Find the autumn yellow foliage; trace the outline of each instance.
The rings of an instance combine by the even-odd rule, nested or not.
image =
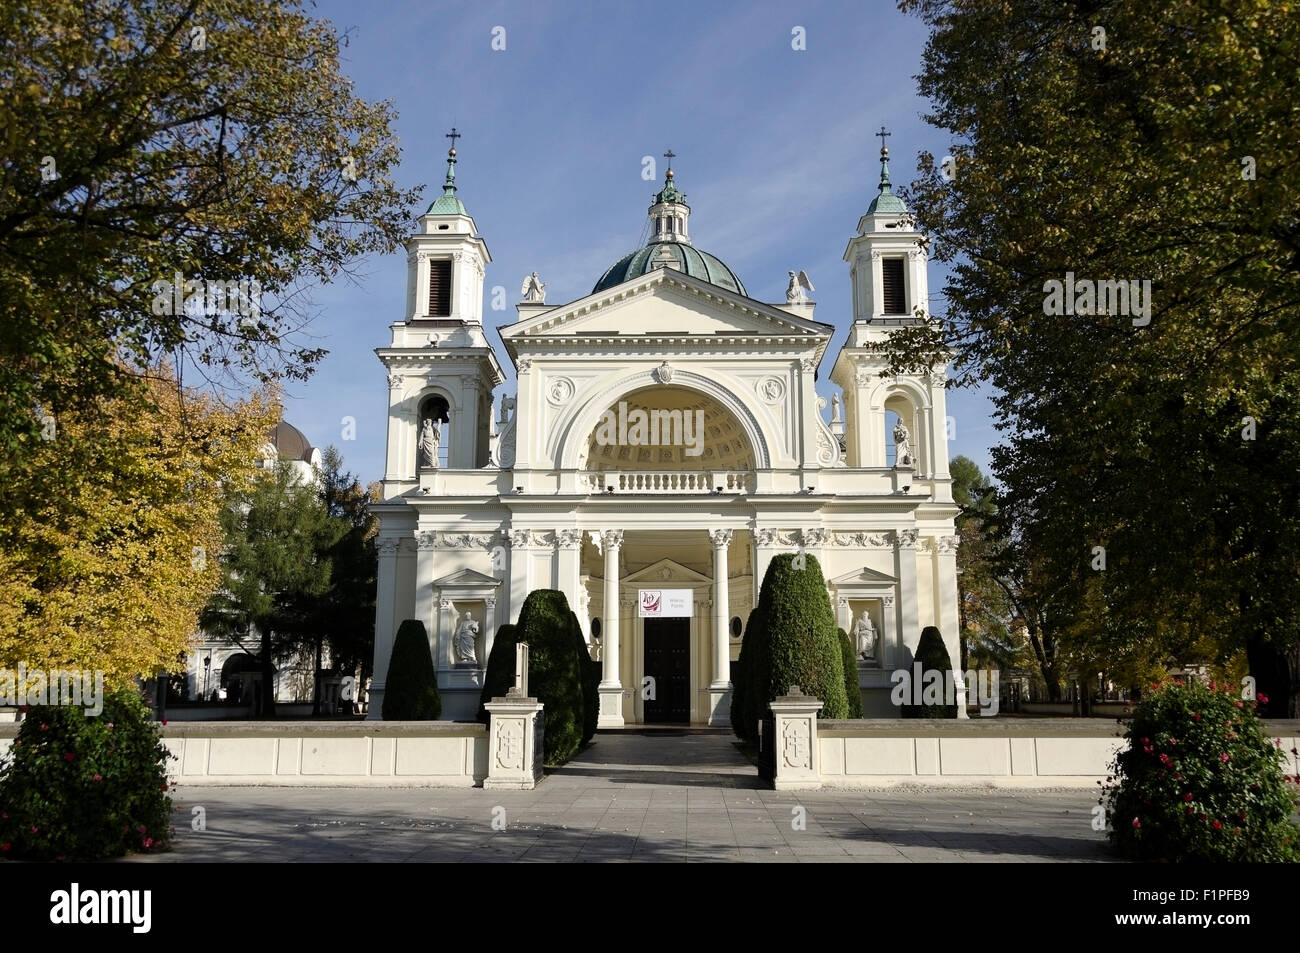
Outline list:
[[[46,438],[19,464],[0,468],[0,667],[102,669],[111,682],[151,674],[171,665],[196,631],[198,613],[219,581],[220,511],[225,499],[254,475],[259,448],[277,416],[275,394],[263,393],[234,405],[181,389],[169,368],[155,368],[143,381],[143,393],[104,401],[94,415],[78,412],[46,417]]]

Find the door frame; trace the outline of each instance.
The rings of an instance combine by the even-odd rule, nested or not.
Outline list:
[[[701,607],[700,593],[696,589],[693,599],[693,615],[687,619],[689,662],[688,671],[689,725],[699,724],[699,680],[698,641],[701,628],[698,624]],[[640,688],[645,674],[645,620],[637,614],[635,598],[632,602],[634,626],[632,636],[633,686],[633,707],[635,723],[646,724],[644,704]]]

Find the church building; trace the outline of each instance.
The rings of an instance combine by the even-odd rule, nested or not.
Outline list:
[[[925,374],[888,377],[874,345],[927,309],[927,258],[906,208],[891,191],[887,150],[882,149],[880,186],[845,247],[853,314],[822,316],[849,325],[839,353],[827,354],[836,326],[816,319],[808,275],[792,270],[785,302],[756,301],[731,267],[696,244],[697,225],[670,166],[649,207],[650,241],[609,266],[583,298],[551,304],[536,272],[525,280],[515,322],[500,328],[505,354],[489,346],[482,323],[487,244],[457,193],[453,147],[443,188],[408,241],[406,310],[377,354],[388,375],[387,451],[380,519],[375,661],[368,717],[380,718],[394,634],[403,619],[418,619],[427,627],[446,719],[474,719],[491,642],[501,624],[516,621],[528,592],[547,587],[563,591],[601,668],[600,727],[640,724],[729,725],[731,666],[770,560],[782,551],[816,556],[839,625],[853,638],[866,717],[899,717],[890,700],[890,672],[909,667],[923,626],[939,626],[956,670],[959,662],[955,527],[947,444],[944,366]],[[516,392],[495,402],[507,360],[515,369]],[[837,387],[829,403],[815,388],[822,372]]]

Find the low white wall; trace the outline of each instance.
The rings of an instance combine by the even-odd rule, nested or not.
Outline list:
[[[220,723],[171,723],[160,730],[165,744],[175,756],[170,772],[173,779],[185,785],[398,786],[467,787],[480,785],[487,774],[488,727],[480,724],[445,722],[404,723],[366,722],[325,723],[315,722],[224,722]]]
[[[1121,725],[1089,719],[1009,719],[996,721],[971,718],[968,722],[949,720],[925,724],[916,720],[824,720],[817,723],[821,775],[823,787],[884,787],[906,784],[945,786],[1050,787],[1094,787],[1107,776],[1111,757],[1124,743]],[[1300,745],[1300,724],[1293,722],[1265,723],[1270,737],[1280,738],[1285,751]]]

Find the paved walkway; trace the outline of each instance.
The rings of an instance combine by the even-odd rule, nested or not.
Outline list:
[[[1093,792],[929,789],[916,788],[869,791],[778,792],[760,789],[755,770],[725,733],[601,732],[589,748],[530,792],[492,792],[479,789],[380,788],[182,787],[177,794],[177,848],[169,854],[135,858],[134,862],[238,861],[271,862],[367,861],[435,862],[566,861],[955,862],[1109,861],[1104,835],[1090,829]],[[206,832],[191,831],[190,818],[196,805],[206,811]]]

